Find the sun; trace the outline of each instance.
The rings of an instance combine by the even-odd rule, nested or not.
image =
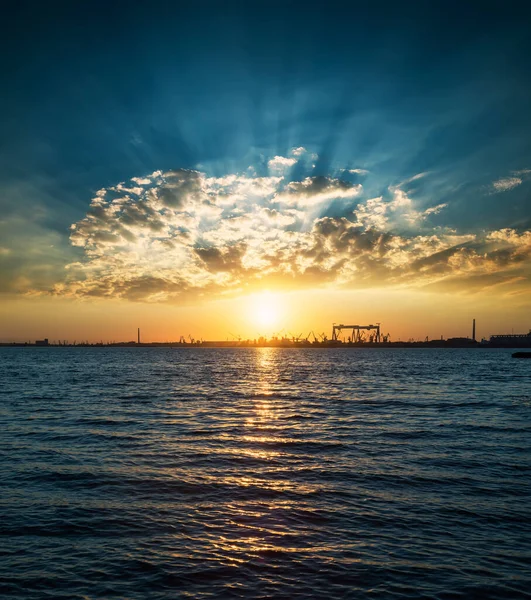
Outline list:
[[[279,322],[280,313],[278,296],[269,292],[261,292],[250,297],[250,316],[254,324],[261,329],[267,328],[268,329],[274,328]]]

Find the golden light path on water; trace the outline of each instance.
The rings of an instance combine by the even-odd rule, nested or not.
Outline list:
[[[256,348],[253,353],[254,394],[249,397],[250,409],[244,418],[245,432],[241,439],[243,443],[259,446],[247,448],[236,445],[232,450],[234,454],[265,462],[281,461],[287,457],[290,443],[296,441],[289,436],[277,435],[286,429],[279,421],[278,399],[275,395],[281,373],[280,364],[281,356],[277,348]],[[214,550],[230,556],[229,562],[246,563],[251,555],[259,560],[266,553],[313,552],[317,548],[310,546],[290,546],[289,539],[293,534],[287,522],[281,520],[267,526],[262,524],[265,514],[276,515],[293,508],[293,503],[285,500],[272,500],[265,505],[261,503],[247,503],[243,506],[234,504],[230,507],[235,516],[229,523],[240,532],[239,536],[220,535],[217,541],[213,541]],[[258,474],[226,479],[224,482],[244,488],[258,487],[265,491],[269,490],[279,493],[295,490],[298,494],[309,494],[316,490],[312,486],[302,485],[291,476],[292,469],[283,467],[273,467],[271,471],[266,470],[267,478]],[[331,550],[329,546],[322,545],[319,549],[322,553]],[[283,451],[271,449],[267,446],[285,446]],[[276,538],[276,543],[271,542],[272,535]],[[278,476],[271,479],[272,472]]]

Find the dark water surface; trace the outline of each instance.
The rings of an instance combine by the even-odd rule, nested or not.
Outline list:
[[[509,350],[393,349],[132,349],[0,348],[0,597],[7,598],[531,598],[531,362],[511,359]]]

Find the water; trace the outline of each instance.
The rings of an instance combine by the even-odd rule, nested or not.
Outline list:
[[[531,460],[531,362],[511,359],[509,350],[393,349],[132,349],[0,348],[0,553],[0,595],[4,598],[512,598],[531,597]]]

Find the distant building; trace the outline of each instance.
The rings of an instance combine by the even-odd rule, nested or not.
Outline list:
[[[36,346],[48,346],[49,344],[49,342],[48,338],[43,339],[45,340],[36,340],[35,343]]]
[[[531,330],[526,334],[513,334],[491,335],[489,345],[497,347],[531,347]]]
[[[477,342],[474,339],[462,337],[456,337],[452,338],[446,339],[445,346],[455,347],[459,347],[476,346]]]

